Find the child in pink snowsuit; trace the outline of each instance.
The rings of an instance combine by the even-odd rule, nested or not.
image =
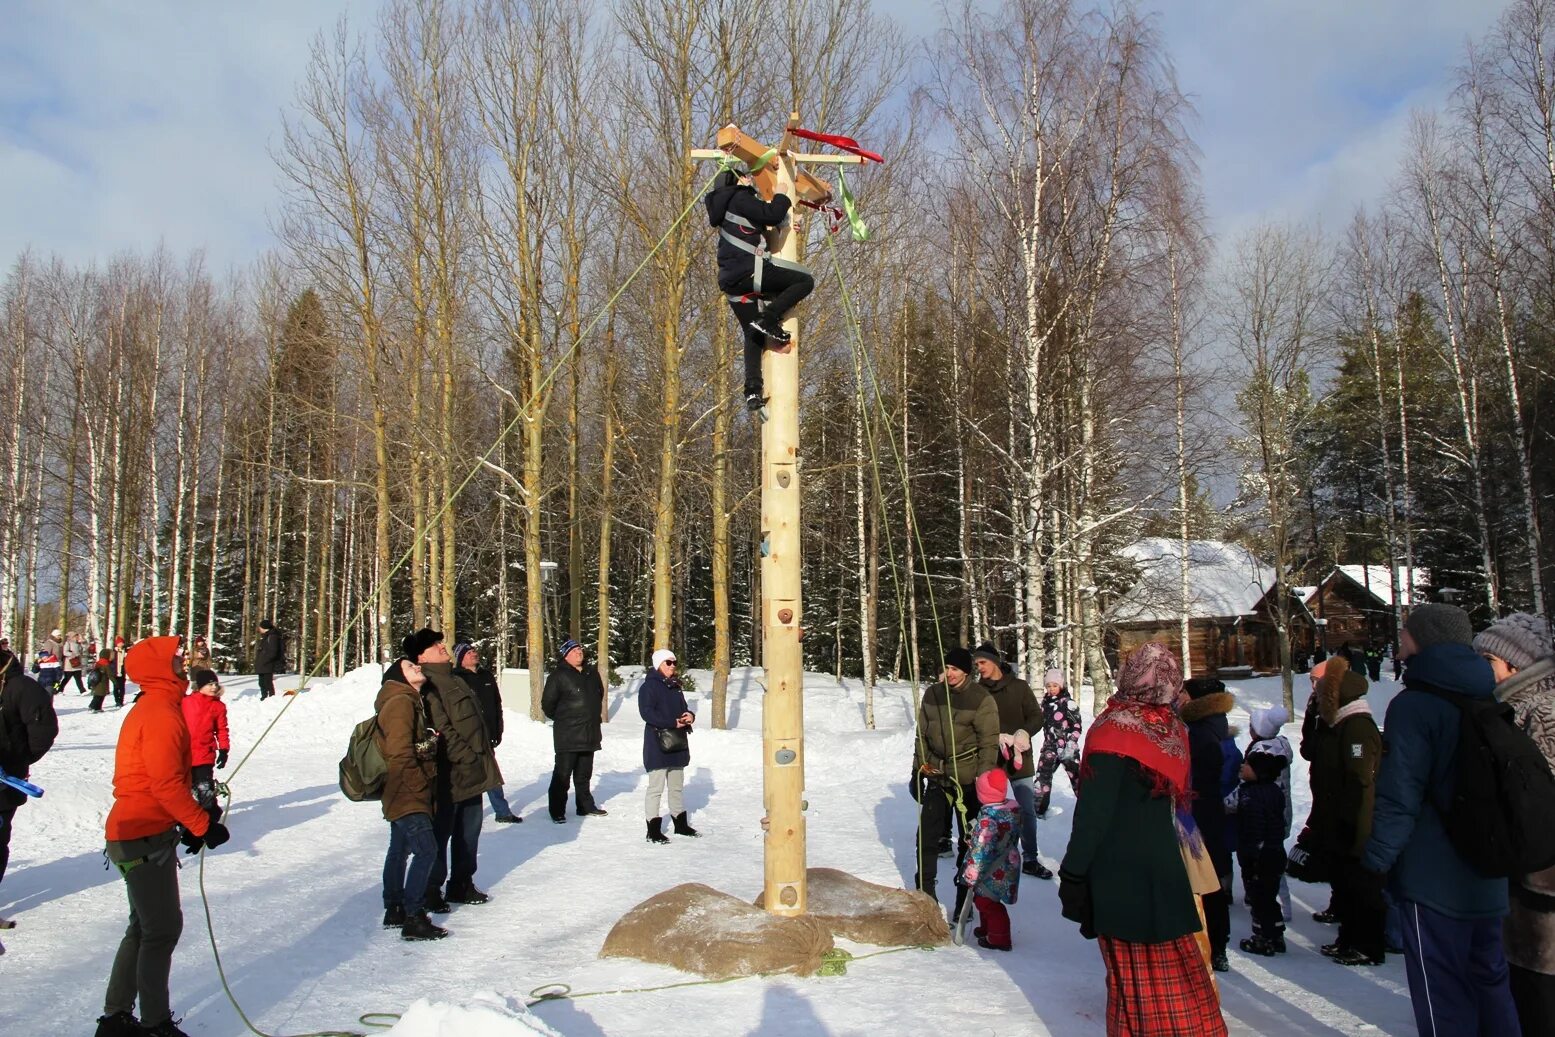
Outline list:
[[[1005,905],[1016,903],[1022,862],[1019,846],[1019,804],[1010,797],[1008,779],[1004,769],[994,769],[976,778],[976,791],[982,807],[975,820],[963,875],[963,882],[972,892],[982,923],[973,933],[980,947],[1009,951],[1012,947],[1009,915]]]

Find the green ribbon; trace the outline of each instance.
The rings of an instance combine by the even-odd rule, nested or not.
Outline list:
[[[850,226],[853,239],[858,242],[864,242],[870,240],[870,231],[858,212],[857,203],[848,185],[843,168],[838,166],[839,191],[843,209]]]
[[[747,168],[743,169],[732,155],[726,155],[718,161],[721,169],[733,171],[741,175],[750,175],[762,170],[778,153],[774,147],[768,150]]]

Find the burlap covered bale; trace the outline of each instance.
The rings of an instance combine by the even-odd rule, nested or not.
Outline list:
[[[600,953],[601,957],[625,957],[665,965],[710,978],[722,978],[784,972],[810,976],[819,969],[823,955],[834,947],[831,935],[821,923],[809,917],[782,917],[771,915],[735,897],[697,883],[687,883],[654,895],[628,912],[609,933]]]
[[[883,946],[913,946],[946,944],[950,938],[949,926],[939,905],[925,893],[876,885],[835,869],[808,868],[808,915],[836,936],[867,944]],[[764,906],[763,894],[754,901],[757,907]]]

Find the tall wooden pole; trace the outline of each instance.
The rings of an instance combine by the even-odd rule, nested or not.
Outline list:
[[[807,910],[806,835],[804,812],[803,669],[801,643],[801,503],[799,466],[798,361],[800,338],[798,320],[790,315],[784,326],[792,340],[786,352],[764,351],[763,384],[769,396],[767,421],[762,424],[762,479],[761,524],[766,549],[762,560],[763,648],[766,676],[763,709],[763,774],[767,827],[764,875],[765,904],[776,914],[799,915]],[[792,138],[786,132],[775,162],[776,190],[796,199]],[[774,230],[769,247],[780,258],[797,262],[799,237],[790,227],[800,211],[794,207],[789,224]],[[789,128],[799,125],[796,112],[789,120]]]
[[[803,662],[800,642],[802,621],[798,395],[798,320],[789,316],[784,325],[792,339],[785,351],[766,350],[763,359],[764,388],[769,397],[762,429],[762,644],[767,679],[763,709],[763,769],[767,835],[764,865],[764,904],[771,913],[800,916],[807,908],[803,711]],[[781,192],[794,201],[789,224],[772,232],[768,249],[780,258],[798,262],[800,237],[790,229],[799,216],[798,200],[822,203],[830,199],[830,188],[798,167],[802,164],[854,165],[863,161],[854,155],[796,154],[797,139],[786,132],[774,156],[755,175],[755,187],[766,200]],[[718,132],[718,150],[698,149],[690,153],[693,160],[735,158],[756,165],[766,153],[766,148],[731,125]],[[791,113],[787,128],[798,127],[798,113]]]

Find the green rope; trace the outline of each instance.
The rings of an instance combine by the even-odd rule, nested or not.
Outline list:
[[[412,539],[412,543],[383,577],[303,679],[295,695],[291,695],[228,775],[228,782],[238,774],[290,708],[370,610],[375,608],[378,592],[411,558],[415,544],[435,526],[484,467],[503,441],[528,415],[530,409],[548,388],[562,368],[698,204],[716,177],[716,172],[692,197],[687,206],[552,366],[510,423],[505,426],[442,505]],[[258,1037],[278,1037],[258,1029],[245,1013],[231,989],[214,933],[214,923],[205,886],[205,855],[203,847],[199,855],[198,882],[209,942],[222,988],[247,1029]],[[323,1030],[287,1036],[292,1037],[368,1037],[359,1031]],[[399,1018],[391,1013],[369,1013],[361,1019],[364,1025],[382,1026],[366,1022],[366,1018]],[[228,789],[222,817],[231,809],[231,795]],[[763,165],[773,152],[762,158]]]

